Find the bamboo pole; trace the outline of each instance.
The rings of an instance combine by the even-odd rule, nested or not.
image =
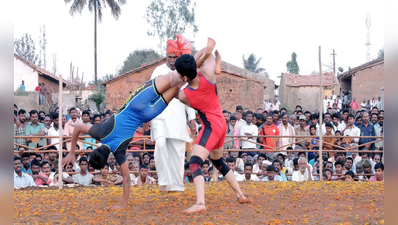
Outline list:
[[[319,128],[320,126],[319,133],[319,169],[320,179],[322,182],[323,178],[323,166],[322,147],[323,140],[322,121],[323,103],[323,97],[322,99],[323,94],[322,77],[322,73],[321,54],[321,46],[319,46],[319,65],[320,83],[320,104],[321,108],[319,115]]]
[[[59,112],[59,117],[58,117],[61,122],[61,126],[59,126],[59,146],[58,169],[58,181],[59,189],[62,189],[63,185],[62,166],[62,144],[63,140],[62,135],[63,137],[62,126],[62,99],[63,91],[62,80],[62,76],[60,73],[59,78],[59,94],[58,101],[60,109]]]

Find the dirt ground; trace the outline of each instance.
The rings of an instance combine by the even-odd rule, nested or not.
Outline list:
[[[112,211],[107,211],[107,207],[120,204],[122,196],[122,187],[77,187],[60,190],[56,187],[46,188],[29,188],[14,191],[14,224],[149,224],[306,224],[384,224],[384,182],[365,183],[336,181],[332,182],[308,182],[304,183],[286,182],[240,182],[241,190],[254,202],[242,205],[237,203],[231,189],[227,182],[206,183],[206,203],[207,211],[190,215],[183,214],[182,211],[195,203],[195,194],[193,184],[186,184],[186,189],[184,193],[169,193],[159,192],[156,185],[146,185],[131,187],[130,200],[127,209]]]

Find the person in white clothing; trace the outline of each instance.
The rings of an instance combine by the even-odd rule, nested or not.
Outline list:
[[[267,168],[267,173],[265,177],[261,180],[262,182],[267,181],[283,181],[281,176],[276,174],[275,171],[275,167],[272,165],[268,165]]]
[[[23,172],[22,171],[22,160],[21,158],[16,156],[15,158],[14,156],[14,188],[25,187],[32,186],[36,186],[33,177]]]
[[[346,127],[340,132],[342,132],[342,136],[361,136],[361,132],[359,128],[354,125],[355,117],[353,114],[349,114],[348,117],[348,123]],[[358,144],[359,140],[359,138],[351,138],[351,139],[350,143],[354,143]]]
[[[154,154],[156,170],[158,175],[159,191],[184,191],[184,182],[183,184],[184,169],[185,151],[186,143],[192,141],[188,132],[187,127],[186,113],[187,113],[191,131],[196,132],[196,127],[195,118],[196,120],[195,110],[187,106],[176,99],[172,99],[164,111],[151,121],[151,139],[156,142]],[[176,69],[174,64],[177,58],[183,54],[191,54],[191,43],[184,38],[177,38],[177,41],[169,40],[167,42],[167,63],[159,66],[152,73],[151,80],[161,75],[167,74]],[[182,42],[178,43],[181,39]]]
[[[256,137],[254,137],[258,135],[258,127],[252,123],[253,114],[251,111],[247,111],[246,114],[246,123],[244,124],[240,127],[239,136],[248,136],[245,138],[241,138],[243,139],[252,141],[252,142],[242,141],[242,149],[256,149],[256,143],[251,143],[254,142],[256,142]],[[250,152],[244,152],[247,153],[247,154],[252,156],[256,155],[257,152],[252,151]]]
[[[237,181],[241,181],[245,180],[245,175],[243,174],[239,174],[236,170],[236,163],[234,158],[233,157],[229,157],[229,159],[228,157],[226,161],[227,163],[227,164],[233,172],[234,175]]]
[[[48,129],[48,133],[47,136],[59,136],[59,114],[53,114],[53,126],[52,126]],[[48,138],[47,141],[48,145],[52,144],[59,143],[59,138]],[[58,151],[60,149],[59,144],[55,145]],[[63,135],[63,131],[61,127],[62,133]]]
[[[292,181],[296,181],[300,182],[303,181],[311,181],[313,180],[312,175],[310,171],[310,167],[308,163],[307,162],[306,158],[302,157],[301,157],[298,159],[299,169],[298,171],[294,171],[292,175]]]

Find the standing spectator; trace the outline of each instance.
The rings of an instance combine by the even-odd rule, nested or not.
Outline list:
[[[251,143],[254,142],[256,142],[256,137],[253,136],[258,136],[258,129],[256,125],[252,124],[253,113],[251,111],[247,111],[246,114],[246,123],[243,124],[240,128],[239,135],[242,136],[246,136],[246,138],[241,137],[243,139],[252,141],[253,142],[242,141],[242,149],[256,149],[256,143]],[[253,156],[258,152],[254,152],[253,151],[249,152],[245,152],[249,155]]]
[[[338,95],[337,98],[337,105],[338,111],[339,113],[342,109],[342,98],[341,100],[340,95]]]
[[[50,94],[48,93],[47,88],[47,86],[46,88],[44,83],[42,83],[42,85],[40,89],[40,93],[41,105],[45,105],[44,104],[46,100],[46,96]]]
[[[355,119],[353,114],[349,114],[347,118],[348,118],[348,123],[346,127],[342,130],[343,136],[360,136],[361,131],[360,130],[360,129],[355,126],[354,123]],[[351,138],[351,142],[348,143],[354,143],[358,144],[359,138]]]
[[[22,159],[19,157],[14,157],[14,188],[19,187],[36,186],[36,185],[32,177],[32,176],[22,172]]]
[[[352,108],[352,112],[353,114],[356,113],[357,110],[359,106],[357,100],[356,102],[356,98],[354,96],[353,101],[348,105]]]
[[[88,185],[92,183],[93,179],[93,174],[87,173],[88,161],[86,157],[81,157],[79,160],[80,173],[76,174],[75,173],[72,177],[75,182],[75,183],[83,185]]]
[[[280,103],[278,99],[275,99],[273,104],[271,106],[272,110],[276,110],[279,111],[279,107],[281,103]]]
[[[335,148],[330,144],[334,144],[335,140],[335,138],[333,134],[332,135],[333,125],[329,122],[327,123],[326,124],[326,133],[324,134],[323,141],[324,139],[323,145],[323,149],[327,150],[331,150]],[[330,152],[330,156],[333,156],[333,154],[334,153]]]
[[[26,127],[28,124],[28,122],[26,120],[26,112],[24,109],[20,109],[18,112],[18,117],[19,121],[18,125],[16,124],[14,124],[14,136],[25,136],[26,134]],[[14,138],[14,143],[15,143],[26,146],[27,144],[26,138]],[[16,149],[20,147],[14,146],[15,150]]]
[[[325,113],[323,117],[324,119],[324,123],[322,125],[322,134],[323,136],[326,132],[326,125],[324,124],[331,123],[332,127],[332,132],[331,130],[332,135],[335,135],[335,131],[337,130],[336,125],[335,127],[332,123],[332,116],[329,112]]]
[[[312,175],[310,171],[310,166],[307,162],[306,158],[302,157],[301,156],[298,160],[298,165],[299,169],[298,171],[294,171],[292,175],[292,181],[300,181],[298,182],[305,181],[311,181],[313,180]],[[296,168],[296,165],[295,166]]]
[[[246,163],[244,166],[244,178],[245,176],[244,180],[247,181],[259,181],[260,179],[254,174],[253,173],[253,164],[249,163]]]
[[[370,112],[371,108],[371,105],[370,100],[367,100],[367,102],[365,106],[365,110],[366,112]]]
[[[45,134],[45,128],[43,124],[39,122],[38,121],[38,114],[36,110],[33,110],[29,112],[30,116],[31,124],[28,124],[26,127],[26,136],[33,136],[31,137],[40,136],[44,136]],[[32,142],[32,138],[27,138],[26,140],[28,144],[29,147],[34,148],[35,148],[35,144],[36,143]],[[42,146],[44,146],[44,138],[40,138],[40,140],[39,144]]]
[[[22,168],[22,172],[26,173],[30,173],[30,174],[32,173],[31,166],[30,154],[28,153],[23,153],[21,157],[22,159],[23,166]]]
[[[374,168],[375,168],[375,171],[376,175],[370,178],[369,181],[369,182],[384,181],[384,167],[383,163],[380,162],[376,164]]]
[[[36,185],[36,186],[45,185],[43,184],[48,185],[51,183],[51,179],[48,178],[48,176],[42,173],[40,173],[40,163],[37,159],[33,159],[31,163],[32,177]]]
[[[72,136],[75,125],[76,125],[83,122],[78,118],[77,117],[77,112],[76,108],[72,107],[70,110],[70,114],[71,118],[69,119],[65,125],[64,134],[66,136]],[[66,142],[67,150],[71,150],[71,142]],[[78,141],[77,144],[78,144],[80,149],[84,148],[83,147],[82,142]]]
[[[370,102],[371,108],[374,109],[372,108],[376,106],[376,105],[376,101],[374,96],[373,96],[371,101]],[[378,107],[376,107],[376,108],[377,108]]]
[[[266,177],[265,175],[264,178],[260,181],[264,182],[262,181],[282,181],[282,178],[278,175],[275,173],[275,167],[272,165],[268,165],[266,171],[267,169],[266,173]]]
[[[379,112],[381,109],[381,97],[378,97],[378,99],[375,103],[375,108],[376,106]]]
[[[58,109],[60,109],[56,106],[58,103],[58,102],[54,104],[54,103],[51,99],[50,108],[50,115],[54,114],[56,112],[57,113],[59,113],[55,111]]]
[[[59,114],[55,113],[54,115],[53,113],[53,126],[48,129],[47,135],[50,136],[59,136]],[[61,142],[59,140],[59,138],[49,138],[48,137],[47,142],[48,145],[57,143]],[[60,149],[60,145],[58,143],[56,146],[55,144],[56,150]],[[62,129],[62,133],[63,135],[63,131]]]
[[[153,177],[152,179],[149,175],[148,177],[148,169],[147,165],[143,164],[141,164],[139,170],[139,176],[133,181],[133,185],[153,184],[154,182]]]
[[[307,122],[306,116],[302,115],[299,118],[299,128],[298,126],[295,130],[295,135],[300,136],[310,136],[310,132],[307,128],[306,130],[306,120]],[[307,149],[310,143],[309,141],[304,141],[306,142],[301,142],[297,144],[300,145],[304,148]],[[307,138],[296,138],[296,140],[297,142],[303,140]]]
[[[113,186],[119,184],[121,184],[123,181],[123,177],[116,174],[108,174],[109,168],[109,164],[107,163],[105,163],[103,168],[100,169],[101,173],[96,175],[93,179],[94,182],[99,182],[101,186]]]
[[[371,116],[371,125],[373,125],[375,129],[380,126],[378,122],[378,113],[374,113],[376,112],[370,114]]]
[[[360,130],[360,136],[375,136],[375,128],[369,122],[369,114],[368,112],[364,112],[363,115],[363,124],[358,127]],[[372,138],[360,138],[358,144],[360,145],[365,144],[365,146],[359,149],[374,150],[374,144],[366,144],[373,141],[376,139]]]
[[[40,82],[37,87],[36,85],[35,91],[39,91],[40,93],[41,86]],[[40,99],[39,97],[39,101],[40,103]]]
[[[366,107],[367,103],[366,105],[366,100],[365,98],[361,104],[360,103],[361,107],[361,111],[365,110],[366,112]],[[355,99],[355,98],[354,97],[354,99]]]
[[[91,144],[93,144],[96,144],[96,140],[94,138],[90,137],[89,138],[85,138],[84,141],[87,142],[92,143],[90,144],[84,143],[83,144],[83,149],[87,149],[88,147],[92,147],[93,150],[96,149],[96,146]],[[88,124],[91,125],[90,120],[90,114],[88,110],[83,110],[82,115],[82,119],[84,124]],[[90,135],[85,135],[88,136]]]
[[[24,93],[25,91],[25,87],[24,80],[22,80],[22,85],[21,83],[20,88]]]
[[[295,136],[295,132],[293,127],[288,123],[288,115],[287,113],[284,113],[281,115],[282,119],[282,124],[279,125],[278,128],[281,136]],[[290,137],[288,138],[280,138],[278,143],[278,147],[284,147],[280,149],[282,149],[287,150],[285,149],[289,146],[295,147],[295,144],[292,144],[295,142],[295,138],[294,137]],[[282,152],[282,154],[287,155],[287,153],[286,152]]]
[[[243,109],[244,108],[240,105],[239,104],[236,108],[235,117],[236,115],[236,123],[234,129],[235,127],[235,129],[238,133],[239,136],[240,128],[241,126],[246,123],[246,121],[242,119]]]
[[[383,136],[383,131],[384,117],[383,115],[379,115],[378,118],[378,125],[380,126],[376,127],[375,128],[375,135],[378,136]],[[374,144],[376,150],[383,150],[384,141],[379,141]],[[382,138],[378,138],[378,140],[380,139]]]
[[[226,136],[233,136],[234,134],[234,128],[231,124],[230,122],[230,118],[228,112],[229,111],[224,110],[223,113],[224,117],[226,121],[227,127]],[[223,148],[226,149],[233,149],[233,141],[226,143],[226,142],[234,139],[231,137],[225,137],[224,145]]]
[[[325,95],[323,101],[323,111],[324,113],[327,112],[327,106],[329,102],[329,98],[328,100],[327,95]]]
[[[267,113],[271,112],[269,111],[272,110],[271,107],[272,103],[269,102],[269,99],[265,99],[267,100],[264,100],[264,110],[268,112]]]

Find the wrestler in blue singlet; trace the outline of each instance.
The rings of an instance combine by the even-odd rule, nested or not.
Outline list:
[[[142,124],[150,121],[161,113],[167,106],[166,102],[156,89],[155,84],[155,79],[148,81],[138,87],[135,91],[131,93],[129,97],[118,112],[110,117],[102,124],[92,126],[89,130],[89,135],[97,140],[101,141],[102,145],[107,146],[114,155],[117,162],[120,165],[126,161],[125,153],[128,146],[138,127]]]

